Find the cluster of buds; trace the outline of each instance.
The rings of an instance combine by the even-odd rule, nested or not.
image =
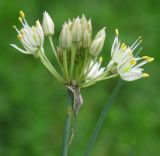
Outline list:
[[[62,30],[60,34],[59,43],[61,48],[63,49],[67,49],[71,48],[72,44],[77,44],[78,49],[82,48],[86,49],[89,48],[89,53],[93,56],[98,56],[101,51],[103,47],[106,34],[105,32],[105,28],[104,28],[98,32],[93,41],[92,40],[92,28],[91,19],[87,21],[85,16],[83,14],[81,19],[78,17],[72,21],[69,18],[68,22],[65,22],[62,28]]]
[[[83,14],[81,18],[78,17],[72,20],[69,20],[63,24],[62,29],[60,33],[59,40],[59,46],[57,46],[57,51],[54,45],[52,39],[55,31],[54,28],[54,23],[52,19],[47,12],[44,12],[43,17],[42,26],[39,21],[36,21],[36,25],[30,27],[25,18],[25,15],[21,10],[19,20],[23,27],[19,30],[15,25],[14,27],[18,33],[18,37],[24,49],[20,48],[14,44],[10,45],[15,48],[21,52],[27,54],[32,54],[41,60],[41,61],[45,66],[55,77],[66,85],[70,85],[75,84],[79,87],[86,87],[100,81],[115,77],[120,76],[123,80],[130,81],[136,80],[144,77],[148,77],[149,75],[143,72],[141,66],[145,64],[154,60],[153,58],[147,56],[139,57],[135,57],[132,52],[138,47],[141,42],[141,37],[139,37],[130,47],[123,43],[121,44],[118,38],[119,33],[116,28],[116,35],[112,46],[111,53],[111,60],[106,67],[101,67],[102,61],[102,57],[99,56],[103,48],[106,36],[105,27],[103,28],[93,37],[92,32],[92,28],[91,19],[87,20]],[[57,61],[61,69],[61,73],[57,71],[48,59],[43,48],[44,42],[45,37],[48,37],[54,54]]]

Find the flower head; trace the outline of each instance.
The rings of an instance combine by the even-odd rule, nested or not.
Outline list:
[[[145,64],[154,60],[153,58],[147,56],[139,57],[134,57],[133,52],[139,45],[142,41],[140,36],[131,46],[127,46],[127,45],[123,43],[121,44],[119,40],[118,41],[118,37],[119,33],[117,28],[116,30],[116,36],[113,43],[111,51],[111,56],[112,58],[107,67],[107,69],[108,71],[117,72],[123,80],[129,81],[133,81],[139,79],[143,77],[148,77],[149,75],[145,73],[143,73],[143,69],[140,67],[143,66]]]
[[[43,26],[44,35],[47,36],[54,35],[54,23],[52,19],[46,11],[43,13],[43,17],[42,28]]]
[[[25,50],[24,50],[20,48],[14,44],[11,44],[11,46],[12,46],[21,52],[27,54],[35,54],[35,52],[39,49],[43,47],[44,40],[44,36],[43,32],[42,27],[39,21],[36,21],[36,25],[31,27],[28,24],[25,18],[24,12],[20,11],[20,15],[19,20],[23,26],[24,27],[20,29],[22,30],[19,30],[15,27],[17,26],[13,26],[17,32],[18,33],[17,38],[19,39]]]

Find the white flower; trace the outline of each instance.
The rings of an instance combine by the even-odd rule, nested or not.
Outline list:
[[[62,30],[60,34],[59,41],[60,46],[65,49],[66,48],[70,48],[71,46],[72,41],[72,37],[67,23],[66,22],[63,26]]]
[[[11,46],[15,48],[21,52],[27,54],[35,54],[35,52],[39,49],[43,47],[44,40],[44,36],[43,32],[42,27],[39,21],[36,21],[36,25],[31,27],[30,27],[25,19],[24,13],[21,10],[20,12],[20,16],[22,17],[19,17],[19,21],[22,23],[23,27],[21,30],[18,30],[15,25],[14,27],[16,30],[18,34],[18,36],[17,36],[23,46],[25,50],[24,50],[20,48],[14,44],[11,44]]]
[[[116,29],[116,36],[113,43],[111,51],[111,56],[112,58],[107,67],[107,70],[113,72],[117,72],[123,80],[129,81],[133,81],[139,79],[143,77],[148,77],[149,75],[145,73],[143,73],[143,69],[140,67],[149,62],[152,62],[154,59],[150,57],[146,56],[144,56],[140,58],[136,58],[133,56],[133,52],[139,45],[142,41],[140,36],[130,47],[126,45],[123,42],[122,45],[118,39],[119,32],[118,34],[118,29]],[[140,63],[137,63],[142,60],[144,60]]]
[[[116,34],[114,41],[112,45],[111,52],[111,60],[108,65],[107,68],[109,70],[110,70],[113,64],[117,64],[127,57],[133,57],[133,52],[138,46],[142,41],[140,36],[133,44],[131,44],[133,45],[129,47],[129,46],[127,47],[125,43],[122,43],[122,45],[118,38],[119,33],[118,30],[119,29],[117,29],[115,30]]]
[[[100,30],[95,37],[95,39],[93,40],[89,49],[89,53],[93,56],[96,56],[94,57],[98,56],[101,51],[103,47],[106,35],[105,30],[105,28],[104,28]]]
[[[43,13],[43,17],[42,28],[43,26],[44,35],[47,36],[54,35],[54,23],[52,19],[46,11]]]
[[[97,78],[102,75],[105,70],[105,68],[104,67],[100,67],[101,65],[102,59],[100,56],[100,60],[95,63],[96,62],[92,61],[91,62],[89,66],[89,71],[86,76],[86,80],[92,80],[96,78]]]
[[[147,63],[150,62],[151,62],[155,59],[147,56],[144,56],[141,58],[127,57],[118,64],[117,68],[117,72],[123,80],[128,81],[133,81],[144,77],[148,77],[149,75],[145,73],[143,73],[144,68],[143,70],[141,67],[142,66]],[[138,61],[141,61],[139,60],[143,60],[142,62],[138,63]]]

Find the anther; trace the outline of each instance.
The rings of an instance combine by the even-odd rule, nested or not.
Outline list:
[[[22,35],[20,34],[18,34],[17,37],[19,40],[22,40]]]
[[[118,37],[119,33],[118,29],[115,29],[115,32]]]
[[[17,18],[19,19],[20,23],[23,23],[23,21],[21,17]]]
[[[130,62],[131,65],[135,65],[136,64],[136,60],[134,59],[133,58]]]
[[[144,78],[149,77],[149,74],[145,73],[142,74],[142,75]]]
[[[20,16],[20,17],[25,18],[25,13],[24,15],[23,11],[21,11],[19,12]]]

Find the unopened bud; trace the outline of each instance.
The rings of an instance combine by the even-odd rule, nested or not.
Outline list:
[[[62,31],[61,30],[59,41],[60,47],[66,49],[66,48],[70,48],[72,41],[72,37],[69,29],[67,24],[66,22],[63,26]]]
[[[92,36],[92,27],[91,18],[88,22],[88,30],[91,36]]]
[[[54,25],[53,21],[47,12],[45,11],[43,14],[43,20],[42,25],[45,37],[46,36],[54,35]]]
[[[94,40],[93,40],[89,50],[89,53],[93,56],[98,56],[98,55],[101,51],[103,47],[105,39],[106,34],[105,33],[105,28],[104,28],[98,32]]]
[[[84,34],[83,35],[83,39],[82,40],[84,49],[85,48],[86,48],[90,46],[91,42],[91,37],[87,30],[86,30]]]
[[[71,28],[72,24],[71,20],[69,18],[67,25],[68,23],[69,30]]]
[[[76,18],[73,22],[71,29],[71,32],[73,41],[77,42],[81,41],[82,37],[82,26],[79,18],[80,17]]]
[[[106,32],[105,31],[106,27],[102,28],[96,35],[95,38],[98,38],[104,36],[105,37],[106,36]]]

